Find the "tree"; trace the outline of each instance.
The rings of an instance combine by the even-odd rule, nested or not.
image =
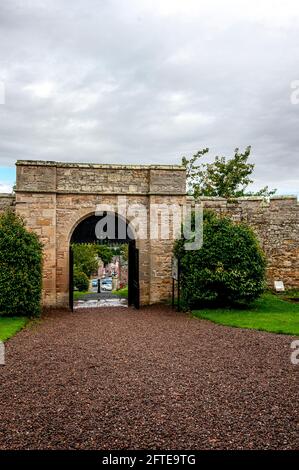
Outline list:
[[[182,165],[186,168],[187,182],[187,191],[196,198],[203,196],[212,197],[212,196],[228,198],[254,195],[268,197],[276,192],[276,190],[269,190],[267,186],[254,193],[247,191],[248,186],[254,181],[249,177],[252,175],[255,165],[248,162],[252,148],[249,145],[242,154],[237,147],[235,151],[233,158],[229,159],[216,156],[214,162],[210,163],[202,163],[201,159],[209,152],[209,148],[205,148],[199,151],[189,159],[182,157]]]
[[[181,271],[182,301],[187,308],[196,308],[211,304],[222,305],[227,305],[244,302],[251,302],[260,296],[265,287],[265,274],[266,260],[255,235],[251,228],[245,224],[235,223],[227,217],[220,217],[210,211],[204,211],[203,238],[203,246],[197,250],[184,250],[185,239],[175,241],[174,254],[180,259]]]
[[[98,267],[99,257],[103,262],[105,266],[110,263],[113,257],[113,251],[109,246],[105,245],[100,245],[88,243],[79,244],[73,243],[72,247],[74,255],[74,266],[77,270],[77,272],[84,273],[89,279],[93,273],[97,271]]]
[[[121,254],[122,258],[124,261],[128,261],[128,258],[129,244],[127,243],[121,245]]]
[[[129,245],[128,243],[124,243],[113,247],[114,251],[114,255],[121,257],[124,261],[128,261],[128,249]]]
[[[111,262],[114,254],[113,251],[110,246],[106,245],[102,244],[104,245],[95,245],[95,249],[98,256],[101,259],[105,266]]]
[[[41,312],[42,267],[42,245],[36,234],[27,230],[23,220],[9,209],[0,216],[0,315],[28,316],[29,317],[39,316]]]
[[[72,244],[72,247],[74,255],[74,265],[77,270],[86,274],[89,279],[93,272],[97,271],[98,267],[98,263],[97,252],[96,247],[97,245],[85,243],[86,244]]]

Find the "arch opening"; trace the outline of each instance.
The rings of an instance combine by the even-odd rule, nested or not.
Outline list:
[[[101,215],[91,214],[79,222],[71,234],[69,248],[69,299],[70,309],[88,307],[115,306],[122,306],[133,305],[139,309],[139,256],[134,233],[127,220],[116,213],[105,212]],[[83,291],[84,283],[80,278],[82,270],[88,278],[88,291]],[[97,261],[92,261],[93,253]]]

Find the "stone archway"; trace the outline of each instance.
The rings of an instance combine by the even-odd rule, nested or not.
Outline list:
[[[94,213],[98,204],[116,206],[119,196],[125,197],[129,205],[141,204],[148,209],[153,204],[169,205],[174,204],[183,205],[186,199],[185,190],[186,177],[184,168],[180,166],[121,165],[73,164],[53,162],[17,161],[16,212],[24,218],[28,227],[37,233],[44,245],[43,290],[43,304],[47,307],[68,307],[69,299],[69,244],[74,229],[80,221]],[[145,305],[159,302],[168,299],[171,295],[171,262],[173,238],[159,240],[147,237],[136,240],[136,245],[139,250],[139,260],[140,304]],[[147,222],[149,233],[151,228],[150,217]]]
[[[128,244],[128,305],[134,305],[138,310],[140,303],[139,280],[139,251],[136,245],[136,236],[131,226],[129,221],[125,219],[116,212],[112,213],[104,213],[100,216],[93,213],[86,217],[80,220],[72,232],[69,244],[69,305],[71,310],[73,310],[73,265],[72,244],[90,243],[103,244]],[[113,234],[112,232],[108,238],[102,226],[97,230],[102,221],[104,225],[109,225],[109,221],[113,229]]]

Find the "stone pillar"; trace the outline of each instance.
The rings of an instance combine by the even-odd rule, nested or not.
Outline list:
[[[55,189],[56,169],[54,166],[46,167],[17,166],[16,212],[24,218],[27,227],[38,235],[43,245],[43,306],[48,307],[56,305],[56,198]]]
[[[149,224],[150,234],[149,246],[150,254],[149,258],[150,266],[150,296],[149,303],[152,304],[170,299],[172,294],[172,286],[171,269],[174,243],[175,239],[173,220],[177,213],[181,214],[182,205],[186,203],[186,191],[185,187],[186,183],[186,176],[184,170],[174,172],[170,170],[151,169],[150,174],[150,191],[149,200],[150,226]],[[166,233],[164,238],[161,230],[162,224],[170,231]]]

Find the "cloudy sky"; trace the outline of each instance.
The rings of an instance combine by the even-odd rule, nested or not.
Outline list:
[[[191,155],[203,147],[210,147],[211,158],[216,154],[230,156],[236,147],[252,146],[252,160],[256,165],[255,188],[267,185],[278,188],[279,193],[299,193],[299,104],[291,102],[292,82],[299,80],[299,4],[298,0],[168,0],[2,0],[0,4],[0,103],[0,192],[9,190],[15,179],[14,162],[18,159],[38,159],[108,163],[179,163],[182,155]]]

